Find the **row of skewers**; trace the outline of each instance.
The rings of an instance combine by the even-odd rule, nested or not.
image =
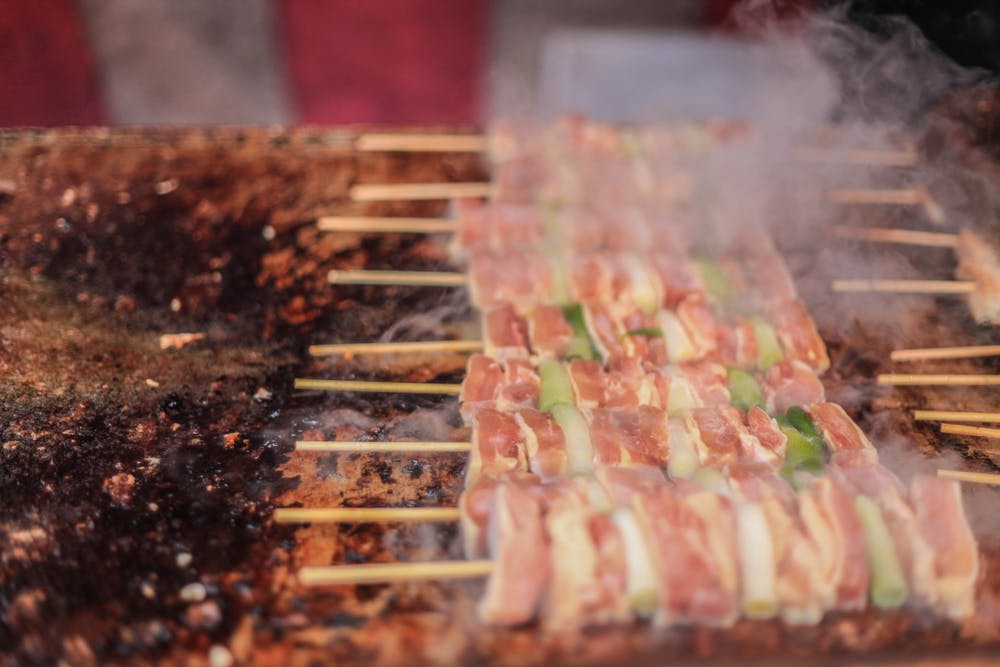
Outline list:
[[[642,245],[622,244],[609,216],[575,228],[582,202],[600,190],[608,168],[596,158],[589,178],[563,174],[557,187],[531,189],[536,204],[463,202],[452,252],[468,263],[469,273],[411,277],[411,284],[470,285],[473,302],[483,310],[483,341],[458,341],[474,352],[461,386],[300,380],[297,387],[458,394],[473,435],[469,443],[300,443],[301,450],[354,452],[367,446],[412,451],[469,451],[467,489],[458,508],[386,509],[385,519],[460,519],[470,561],[459,563],[305,568],[300,577],[307,584],[377,581],[424,575],[489,577],[480,611],[483,621],[498,624],[525,623],[542,610],[546,625],[560,629],[648,616],[661,623],[727,623],[739,615],[814,624],[829,609],[858,609],[870,600],[880,608],[921,603],[958,618],[970,613],[979,558],[955,482],[918,476],[908,492],[877,460],[876,450],[840,407],[826,402],[817,376],[828,364],[824,347],[778,256],[762,233],[749,230],[734,243],[698,247],[680,234],[658,235],[671,221],[639,206],[630,218]],[[614,146],[611,173],[629,175],[610,186],[616,194],[683,207],[684,196],[666,192],[621,154],[610,127],[584,132],[586,157]],[[351,521],[352,511],[309,508],[279,512],[279,520],[301,521],[335,517]],[[383,284],[400,276],[331,273],[331,282]],[[353,512],[358,521],[379,517],[379,508]],[[562,217],[551,215],[554,200],[562,211],[568,199],[576,206]],[[514,168],[500,183],[524,183]],[[578,155],[561,147],[560,164]],[[532,573],[523,572],[526,557],[534,563]]]

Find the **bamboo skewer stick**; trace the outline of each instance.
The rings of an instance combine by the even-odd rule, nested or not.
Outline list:
[[[965,482],[981,483],[993,485],[1000,485],[1000,474],[939,469],[937,473],[939,477]]]
[[[467,285],[468,279],[465,274],[457,272],[425,271],[342,270],[341,270],[331,270],[328,274],[328,281],[332,284],[406,286],[435,286],[446,287]]]
[[[963,435],[981,437],[993,439],[1000,439],[1000,428],[996,428],[977,426],[973,426],[965,424],[959,424],[945,423],[940,426],[941,433],[956,435]]]
[[[792,154],[795,159],[804,162],[829,163],[841,163],[888,166],[911,166],[917,163],[919,157],[915,150],[897,149],[830,149],[811,147],[794,148]]]
[[[296,441],[295,446],[295,452],[311,452],[370,453],[374,452],[409,453],[437,453],[470,452],[472,443],[459,441],[301,441]]]
[[[294,382],[294,389],[333,391],[349,391],[375,393],[435,394],[440,395],[460,395],[462,385],[455,383],[433,383],[351,380],[336,380],[296,378]]]
[[[317,228],[322,231],[337,232],[386,233],[454,233],[460,230],[460,221],[448,218],[388,217],[341,216],[322,216],[317,221]]]
[[[831,285],[834,292],[867,292],[890,293],[926,294],[956,295],[967,294],[976,291],[976,283],[972,281],[942,280],[894,280],[877,279],[873,280],[834,280]]]
[[[480,351],[484,349],[484,341],[472,340],[441,340],[437,341],[388,342],[380,343],[352,343],[313,345],[308,348],[310,356],[325,356],[365,354],[427,353],[438,352],[450,352],[459,353]]]
[[[883,228],[860,228],[847,225],[832,225],[829,229],[833,236],[840,238],[867,241],[931,247],[940,247],[953,248],[957,246],[958,235],[954,234],[903,229]]]
[[[300,570],[298,576],[300,583],[306,586],[414,582],[482,578],[487,576],[493,571],[493,562],[489,560],[456,560],[416,563],[386,563],[351,565],[305,567]]]
[[[925,188],[878,189],[872,188],[857,188],[855,189],[835,189],[826,192],[825,197],[827,202],[837,204],[870,205],[898,205],[921,206],[930,221],[938,223],[944,222],[945,217],[943,211]]]
[[[467,133],[401,133],[366,133],[357,137],[354,148],[361,152],[384,151],[389,152],[484,152],[489,149],[489,137],[483,134]],[[890,166],[911,166],[917,163],[919,157],[916,151],[911,149],[866,149],[862,148],[832,149],[817,147],[801,147],[793,150],[793,157],[801,162],[835,163]]]
[[[362,152],[382,151],[393,152],[483,152],[488,148],[488,138],[481,134],[417,133],[367,133],[359,136],[355,142],[355,149]]]
[[[982,412],[960,411],[932,410],[915,410],[913,414],[914,421],[941,421],[964,422],[975,422],[1000,423],[1000,412]]]
[[[902,386],[1000,386],[1000,375],[994,374],[881,374],[877,376],[878,384]]]
[[[275,523],[347,523],[448,521],[457,521],[460,517],[460,510],[456,507],[337,507],[327,508],[280,508],[275,510],[273,516]]]
[[[1000,345],[982,345],[980,346],[967,346],[932,348],[924,348],[893,350],[890,354],[890,360],[897,361],[936,360],[976,358],[994,356],[1000,356]]]
[[[443,182],[441,183],[405,183],[383,184],[362,184],[353,186],[350,190],[350,196],[353,201],[397,201],[450,199],[457,198],[479,198],[492,196],[493,184],[486,182]]]
[[[855,188],[851,189],[835,189],[827,191],[825,197],[828,202],[839,204],[866,204],[909,205],[918,205],[922,204],[926,196],[923,190],[914,188],[894,189]]]

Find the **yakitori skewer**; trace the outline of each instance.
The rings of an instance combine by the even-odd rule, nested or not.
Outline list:
[[[793,158],[802,162],[825,163],[840,163],[879,166],[891,166],[900,167],[911,166],[917,163],[919,157],[916,151],[907,149],[840,149],[804,147],[792,150]]]
[[[361,152],[484,152],[489,149],[490,140],[487,135],[475,133],[402,133],[366,133],[357,137],[354,148]],[[920,156],[913,149],[881,149],[802,147],[792,150],[793,158],[802,162],[859,164],[877,166],[913,166]]]
[[[445,133],[368,133],[358,136],[355,142],[355,149],[362,152],[482,152],[488,149],[489,143],[488,138],[481,134],[463,133],[459,134]]]
[[[444,200],[458,198],[471,198],[490,197],[493,191],[493,184],[486,182],[440,182],[438,183],[404,183],[382,184],[361,184],[353,186],[350,190],[350,196],[353,201],[400,201],[423,200]]]
[[[376,233],[454,233],[460,230],[460,221],[450,218],[387,217],[341,216],[322,216],[317,221],[317,226],[320,231],[343,232]]]
[[[460,579],[474,579],[488,577],[494,568],[493,560],[460,560],[425,562],[364,564],[303,567],[298,574],[299,582],[306,586],[316,586],[333,585],[436,581]]]
[[[983,412],[961,411],[935,410],[915,410],[913,414],[914,420],[919,421],[971,422],[1000,423],[1000,412]]]
[[[349,194],[353,201],[401,201],[491,197],[494,193],[494,185],[489,182],[434,182],[430,183],[401,183],[359,184],[352,187]],[[854,189],[835,189],[824,192],[820,199],[828,203],[844,205],[903,205],[922,206],[930,219],[936,222],[943,222],[943,214],[926,190],[910,188],[898,189],[879,189],[858,188]]]
[[[902,386],[1000,386],[1000,374],[881,374],[877,376],[878,384]]]
[[[972,281],[946,280],[914,280],[892,279],[846,279],[832,281],[832,289],[836,292],[864,292],[953,295],[972,294],[976,289],[976,283]]]
[[[295,446],[295,452],[346,453],[365,453],[380,452],[403,453],[436,453],[469,452],[471,448],[471,442],[455,441],[296,441]]]
[[[326,356],[368,354],[401,354],[424,353],[461,353],[482,351],[484,347],[483,341],[477,340],[438,340],[434,341],[355,343],[327,344],[314,345],[309,347],[309,354],[313,356]]]
[[[835,281],[833,287],[835,291],[864,291],[938,294],[963,294],[967,296],[968,304],[972,316],[980,323],[1000,324],[1000,258],[988,237],[967,228],[954,235],[938,235],[927,238],[930,233],[906,231],[906,234],[919,234],[920,245],[946,245],[953,246],[958,259],[955,281],[904,281],[900,280],[846,281]],[[908,236],[906,240],[897,235],[903,230],[892,230],[896,236],[881,239],[911,244],[917,240]],[[859,234],[868,233],[857,230]]]
[[[886,205],[919,206],[923,209],[929,220],[938,223],[944,222],[944,213],[925,188],[878,189],[874,188],[854,188],[850,189],[836,189],[825,192],[825,200],[831,203],[849,205]]]
[[[360,135],[355,141],[355,149],[361,152],[484,152],[490,149],[490,136],[479,133],[417,133],[395,132],[380,133],[374,132]],[[816,163],[840,163],[879,166],[893,166],[900,167],[911,166],[917,163],[919,156],[915,150],[907,148],[891,149],[802,147],[793,149],[792,157],[798,161]]]
[[[890,360],[895,361],[942,360],[976,358],[1000,356],[1000,345],[978,345],[976,346],[965,346],[930,348],[901,349],[890,352]]]
[[[329,391],[349,391],[373,393],[393,393],[447,395],[458,395],[461,390],[461,384],[453,383],[431,383],[380,381],[356,380],[340,380],[296,378],[294,382],[294,388],[299,389]]]
[[[958,243],[958,235],[949,233],[933,232],[905,229],[883,228],[862,228],[845,225],[833,225],[828,228],[832,235],[840,238],[875,242],[934,247],[955,248]]]
[[[996,439],[1000,439],[1000,428],[983,427],[964,424],[945,423],[941,425],[941,432],[946,434],[959,435],[963,435]]]
[[[980,483],[994,485],[1000,485],[1000,474],[940,469],[938,469],[937,473],[939,477],[950,479],[962,482],[967,482]]]
[[[412,286],[465,286],[468,282],[468,275],[457,272],[429,271],[352,270],[331,270],[328,274],[328,281],[333,284]]]
[[[331,507],[327,508],[279,508],[274,511],[273,520],[278,523],[358,523],[381,522],[414,522],[457,521],[460,517],[460,510],[456,507]]]

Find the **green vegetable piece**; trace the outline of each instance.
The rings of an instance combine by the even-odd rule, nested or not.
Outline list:
[[[908,595],[908,589],[893,539],[879,507],[874,501],[865,496],[857,496],[854,501],[855,510],[862,526],[865,535],[867,556],[871,575],[870,580],[870,593],[873,603],[880,608],[887,609],[897,608],[906,602]]]
[[[727,308],[732,304],[733,298],[733,291],[728,279],[720,265],[712,260],[706,259],[698,260],[702,281],[708,294],[718,303],[723,307]]]
[[[761,390],[753,376],[742,370],[731,367],[728,371],[728,381],[731,403],[743,410],[748,410],[755,406],[764,406],[764,399]]]
[[[780,427],[787,439],[786,454],[786,464],[792,471],[804,469],[810,472],[818,473],[823,470],[826,460],[826,450],[822,442],[808,436],[791,426]]]
[[[774,617],[779,609],[779,604],[776,581],[776,562],[774,543],[765,513],[761,505],[757,503],[743,503],[736,506],[736,526],[737,548],[740,558],[740,563],[742,586],[742,608],[745,615],[752,619],[766,619]]]
[[[566,354],[567,361],[575,358],[600,361],[600,357],[587,329],[581,304],[571,303],[562,307],[565,320],[574,329],[574,336],[569,343]]]
[[[567,466],[570,475],[585,475],[592,472],[594,455],[592,442],[590,436],[590,431],[586,421],[578,409],[574,405],[560,404],[555,404],[551,410],[553,417],[563,432],[566,444]]]
[[[757,366],[762,370],[766,370],[774,363],[784,360],[784,355],[774,327],[759,317],[751,318],[757,351]]]
[[[796,406],[792,406],[786,413],[786,418],[791,425],[803,434],[811,438],[815,438],[822,442],[822,437],[812,420],[802,407]]]
[[[655,338],[662,338],[664,334],[660,328],[652,327],[648,327],[644,328],[636,328],[625,332],[622,336],[643,336]]]
[[[592,360],[596,358],[593,350],[588,341],[574,337],[568,344],[565,357],[567,361],[578,359]]]
[[[659,589],[655,561],[638,520],[632,510],[622,506],[612,512],[611,518],[619,529],[625,547],[624,556],[626,575],[626,593],[631,607],[639,617],[646,618],[653,616],[659,604]]]
[[[577,303],[570,303],[561,307],[566,321],[573,329],[578,336],[581,332],[586,333],[585,321],[581,304]]]
[[[540,379],[539,409],[543,411],[551,411],[554,406],[561,405],[575,405],[574,394],[569,375],[565,367],[559,362],[552,360],[546,360],[541,363],[538,370]]]

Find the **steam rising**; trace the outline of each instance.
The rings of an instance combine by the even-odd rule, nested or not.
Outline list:
[[[832,294],[828,284],[835,278],[952,279],[955,266],[954,251],[834,240],[826,231],[832,223],[942,231],[995,225],[996,187],[960,151],[928,150],[928,135],[941,132],[943,102],[984,81],[985,73],[960,67],[931,45],[916,26],[903,17],[879,17],[862,27],[848,20],[848,4],[829,12],[791,15],[777,11],[778,2],[752,0],[739,6],[731,18],[744,37],[600,30],[566,30],[551,34],[543,52],[539,91],[534,100],[500,110],[504,120],[549,123],[567,113],[583,113],[594,119],[644,127],[719,118],[748,121],[752,134],[686,164],[712,202],[711,221],[717,235],[730,238],[752,226],[766,228],[778,242],[815,319],[839,358],[826,381],[871,430],[879,433],[890,451],[911,451],[897,425],[909,420],[903,409],[939,402],[941,406],[989,409],[991,395],[955,388],[940,392],[879,389],[873,375],[889,371],[888,353],[893,347],[980,344],[990,333],[974,326],[961,297],[861,295]],[[822,202],[824,191],[844,189],[926,189],[944,220],[928,216],[926,207],[891,205],[836,205]],[[796,151],[802,147],[828,150],[830,155],[851,150],[923,150],[919,165],[903,168],[830,161],[801,162]],[[660,181],[674,177],[679,159],[665,151],[649,158]],[[950,454],[935,463],[954,467],[961,457]],[[927,465],[915,460],[900,467],[904,472]],[[675,229],[684,222],[675,217],[664,221]],[[696,220],[695,231],[704,231],[704,219]]]

